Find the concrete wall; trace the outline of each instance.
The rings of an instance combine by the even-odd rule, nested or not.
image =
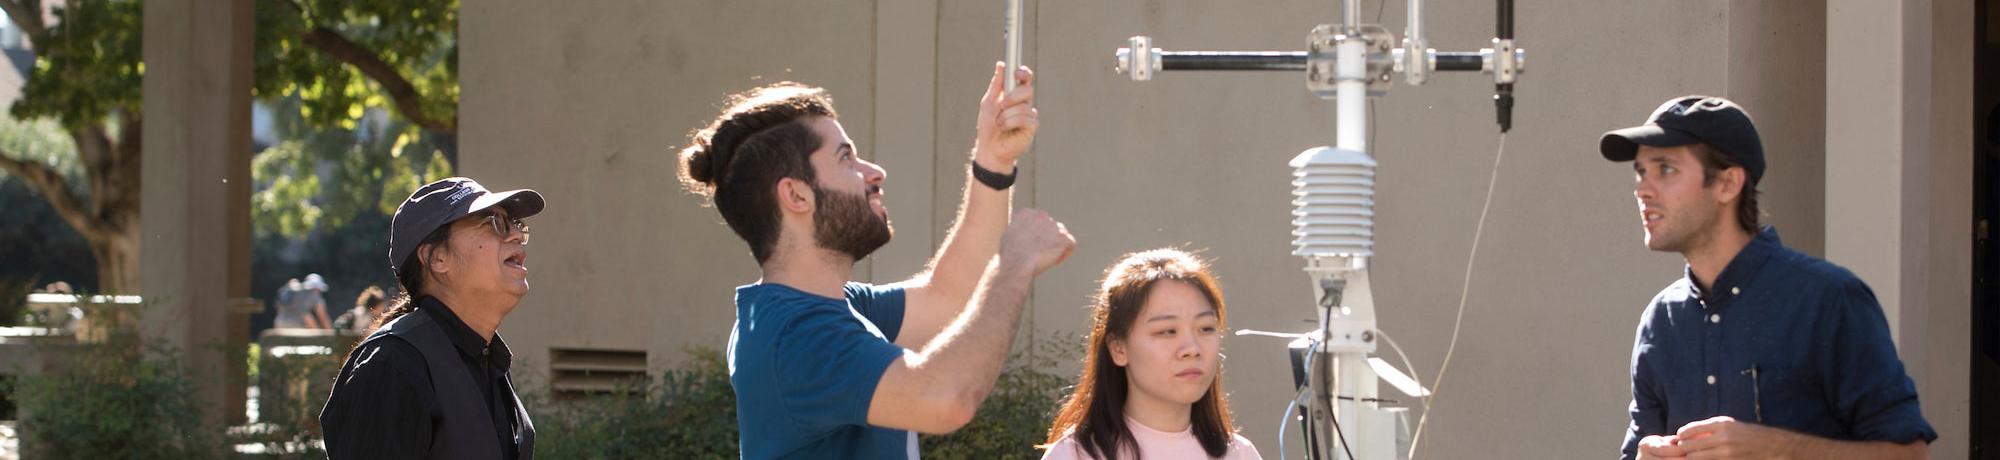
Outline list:
[[[1931,447],[1940,457],[1962,455],[1970,449],[1972,335],[1971,294],[1973,247],[1974,148],[1977,144],[1973,79],[1975,43],[1974,5],[1968,0],[1933,0],[1929,6],[1930,71],[1928,80],[1915,82],[1929,93],[1929,124],[1918,131],[1930,145],[1929,175],[1920,190],[1931,207],[1926,226],[1916,230],[1926,235],[1921,268],[1923,276],[1914,288],[1928,291],[1922,320],[1929,324],[1919,340],[1905,338],[1900,343],[1904,359],[1923,363],[1912,370],[1924,399],[1924,412],[1939,431],[1941,439]],[[1921,351],[1908,346],[1923,341]]]
[[[1828,7],[1826,200],[1828,259],[1847,266],[1870,283],[1883,305],[1907,368],[1917,383],[1925,413],[1941,436],[1932,448],[1942,457],[1967,451],[1969,446],[1971,297],[1973,164],[1973,5],[1968,1],[1926,0],[1896,3],[1857,1],[1831,2]]]
[[[676,363],[685,344],[723,347],[732,318],[731,288],[758,277],[743,244],[674,182],[674,153],[728,93],[787,78],[829,87],[860,150],[890,171],[885,190],[899,238],[856,271],[860,279],[891,282],[916,271],[934,248],[957,205],[976,101],[1001,48],[999,4],[913,0],[818,2],[752,0],[566,4],[520,1],[467,3],[461,21],[462,171],[492,187],[534,187],[550,198],[531,249],[534,291],[502,329],[532,371],[545,371],[550,346],[649,350],[655,370]],[[1765,210],[1789,243],[1815,255],[1831,252],[1832,192],[1857,186],[1828,179],[1828,10],[1815,2],[1605,2],[1571,0],[1520,4],[1518,34],[1531,57],[1471,283],[1463,330],[1425,438],[1424,457],[1569,458],[1603,456],[1615,451],[1625,425],[1631,333],[1647,298],[1680,274],[1679,257],[1644,251],[1636,221],[1628,166],[1602,161],[1594,149],[1600,132],[1637,123],[1666,98],[1695,92],[1742,101],[1757,119],[1773,166],[1763,185]],[[1300,49],[1311,26],[1340,19],[1331,1],[1272,1],[1251,8],[1207,2],[1030,2],[1025,56],[1039,74],[1043,129],[1016,194],[1017,205],[1046,208],[1079,236],[1077,255],[1038,282],[1029,321],[1033,332],[1075,338],[1086,325],[1083,305],[1106,264],[1124,252],[1176,244],[1208,249],[1227,289],[1234,329],[1308,329],[1310,291],[1289,248],[1288,159],[1302,149],[1332,143],[1332,103],[1311,98],[1298,74],[1165,74],[1152,83],[1133,83],[1111,71],[1111,52],[1132,34],[1152,35],[1163,49]],[[1497,146],[1488,79],[1452,74],[1417,88],[1399,85],[1376,105],[1375,153],[1380,160],[1376,281],[1381,325],[1400,342],[1428,381],[1449,346],[1468,251]],[[1244,433],[1274,457],[1278,421],[1290,390],[1280,341],[1245,337],[1227,340],[1228,387]],[[1491,3],[1433,5],[1429,15],[1432,46],[1451,51],[1483,47],[1492,31]],[[1403,4],[1391,1],[1380,22],[1401,30]]]

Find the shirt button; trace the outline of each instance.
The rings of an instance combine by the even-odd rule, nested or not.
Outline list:
[[[1719,314],[1711,314],[1710,318],[1709,318],[1712,323],[1719,323],[1720,319]]]
[[[1714,375],[1711,375],[1707,376],[1707,382],[1709,385],[1713,385],[1716,383],[1716,379]]]
[[[1740,295],[1740,287],[1731,287],[1730,291],[1732,295]]]

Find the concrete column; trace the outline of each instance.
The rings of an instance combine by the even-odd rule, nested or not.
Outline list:
[[[1974,164],[1976,139],[1973,72],[1975,41],[1973,0],[1937,0],[1931,6],[1931,79],[1927,89],[1931,96],[1929,139],[1933,155],[1925,188],[1932,209],[1926,231],[1930,234],[1926,284],[1918,288],[1929,290],[1930,306],[1927,354],[1918,358],[1930,363],[1919,384],[1925,414],[1941,435],[1931,448],[1937,458],[1967,457],[1970,448],[1972,349],[1972,301]]]
[[[1743,105],[1751,115],[1762,139],[1769,167],[1758,185],[1763,224],[1774,225],[1786,246],[1808,254],[1824,256],[1826,246],[1824,242],[1826,110],[1826,4],[1819,2],[1786,3],[1782,2],[1736,1],[1728,3],[1727,79],[1723,95]]]
[[[251,0],[162,0],[146,2],[144,13],[144,158],[140,293],[147,303],[142,334],[178,348],[194,369],[196,395],[205,407],[218,408],[205,414],[210,423],[219,423],[223,414],[242,412],[243,394],[228,394],[226,381],[241,379],[241,351],[225,348],[227,312],[232,299],[248,297],[250,246],[250,115],[254,18]]]
[[[929,260],[954,215],[937,209],[936,201],[957,202],[959,189],[943,189],[938,175],[932,173],[940,162],[955,162],[962,167],[964,151],[939,148],[934,134],[937,109],[938,3],[934,0],[881,0],[875,8],[874,70],[875,146],[864,150],[890,173],[885,199],[897,230],[894,243],[883,247],[872,259],[870,279],[887,282],[919,272]]]
[[[1966,456],[1969,397],[1970,250],[1972,112],[1970,3],[1963,0],[1916,0],[1901,2],[1838,1],[1828,4],[1826,123],[1826,258],[1852,270],[1872,287],[1881,303],[1909,374],[1917,385],[1925,415],[1941,435],[1931,452],[1941,458]]]
[[[1922,248],[1926,237],[1920,227],[1931,208],[1923,200],[1922,178],[1928,156],[1927,131],[1922,123],[1928,122],[1928,53],[1912,49],[1929,46],[1927,1],[1910,2],[1835,1],[1828,5],[1827,75],[1826,184],[1827,258],[1852,270],[1872,287],[1882,304],[1894,335],[1907,353],[1910,344],[1900,339],[1921,321],[1903,321],[1921,313],[1923,291],[1904,287],[1920,281]],[[1925,5],[1924,14],[1913,14],[1916,2]]]

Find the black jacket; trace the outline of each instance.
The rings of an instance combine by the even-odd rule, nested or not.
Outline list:
[[[512,355],[497,334],[489,345],[435,298],[423,297],[413,311],[383,326],[350,352],[320,418],[329,458],[532,459],[534,430],[529,417],[516,396],[507,373]]]

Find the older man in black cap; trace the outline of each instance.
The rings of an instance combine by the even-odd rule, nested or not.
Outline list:
[[[1687,96],[1665,102],[1640,126],[1607,132],[1600,140],[1601,155],[1614,162],[1632,162],[1637,181],[1634,193],[1649,250],[1680,253],[1687,261],[1683,276],[1658,293],[1642,314],[1633,349],[1631,421],[1623,444],[1623,458],[1924,458],[1936,434],[1921,415],[1915,389],[1896,353],[1882,309],[1869,288],[1848,270],[1783,246],[1774,228],[1758,225],[1757,186],[1766,166],[1760,139],[1748,115],[1733,102],[1717,97]]]
[[[330,458],[532,459],[534,430],[513,389],[508,371],[512,355],[497,333],[500,323],[528,291],[525,247],[530,236],[523,220],[543,210],[544,198],[532,189],[493,193],[468,178],[449,178],[422,186],[403,203],[392,218],[389,259],[404,291],[389,313],[377,319],[374,332],[350,352],[320,418]]]

